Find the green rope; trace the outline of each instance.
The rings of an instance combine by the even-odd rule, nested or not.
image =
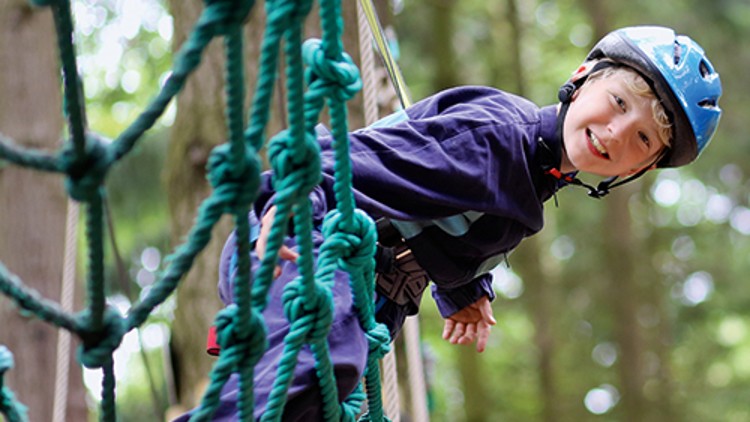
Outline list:
[[[367,397],[368,407],[364,420],[383,421],[378,361],[388,350],[390,341],[386,327],[376,322],[373,309],[375,228],[373,221],[355,207],[351,184],[346,102],[363,86],[357,68],[343,50],[340,0],[320,1],[321,39],[302,42],[303,22],[312,9],[312,0],[266,0],[266,18],[257,85],[246,126],[242,30],[254,0],[205,0],[205,8],[176,57],[171,74],[159,92],[135,121],[110,143],[87,131],[85,105],[73,41],[73,27],[69,0],[31,0],[32,5],[51,8],[56,29],[62,73],[64,109],[70,139],[57,155],[18,147],[11,139],[0,135],[0,159],[37,170],[65,173],[67,194],[85,205],[88,249],[86,308],[77,314],[68,314],[27,286],[0,263],[0,291],[25,310],[43,320],[78,335],[81,341],[77,357],[82,366],[102,369],[103,378],[100,420],[116,421],[113,355],[127,332],[141,326],[152,312],[171,295],[210,239],[212,229],[224,214],[231,214],[236,225],[237,273],[231,283],[235,302],[216,315],[217,338],[223,352],[211,371],[210,385],[191,420],[209,421],[219,404],[220,391],[233,372],[240,374],[238,404],[239,420],[253,420],[253,371],[267,347],[266,327],[261,314],[266,306],[279,251],[287,232],[289,218],[293,215],[296,241],[299,247],[299,276],[285,287],[281,299],[290,327],[263,421],[275,421],[281,418],[300,352],[307,345],[312,349],[325,420],[353,422]],[[166,258],[167,266],[148,293],[124,317],[106,305],[104,270],[104,182],[111,166],[125,156],[161,116],[200,62],[207,45],[216,37],[223,37],[226,60],[226,118],[228,142],[213,149],[209,158],[206,175],[214,191],[199,207],[196,221],[185,241]],[[366,396],[362,384],[340,404],[327,338],[334,315],[332,288],[335,270],[348,271],[355,307],[370,347],[365,376]],[[288,129],[274,136],[267,145],[272,170],[277,212],[271,227],[266,254],[255,276],[251,275],[248,213],[261,185],[258,151],[266,145],[264,134],[269,119],[282,42],[285,57]],[[321,180],[321,159],[314,128],[325,105],[330,110],[335,162],[334,190],[337,207],[324,219],[323,232],[325,239],[315,261],[311,204],[307,196]],[[24,409],[2,383],[3,373],[12,367],[12,354],[0,346],[0,410],[11,422],[25,420]]]
[[[4,346],[0,345],[0,414],[4,415],[9,422],[27,422],[26,408],[16,400],[14,395],[11,390],[4,386],[4,376],[7,371],[12,368],[14,364],[12,353]]]

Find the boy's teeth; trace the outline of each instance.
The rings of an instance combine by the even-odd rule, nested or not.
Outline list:
[[[598,152],[605,156],[607,156],[607,151],[600,142],[599,140],[593,132],[589,132],[590,138],[594,147],[595,147]]]

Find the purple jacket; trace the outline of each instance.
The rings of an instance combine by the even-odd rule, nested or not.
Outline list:
[[[387,117],[371,126],[351,133],[352,182],[357,206],[375,218],[389,217],[410,246],[418,261],[434,280],[433,295],[443,316],[449,316],[486,294],[494,298],[489,271],[496,267],[522,239],[539,231],[543,225],[543,203],[561,186],[558,181],[544,174],[543,165],[559,166],[560,143],[556,136],[557,110],[553,105],[541,109],[526,99],[487,87],[460,87],[444,91],[415,104],[406,110]],[[312,194],[315,215],[321,218],[333,205],[333,155],[330,136],[320,136],[325,181]],[[255,211],[262,215],[273,193],[270,177],[265,177]],[[548,149],[556,151],[550,158]],[[547,147],[539,147],[542,139]]]

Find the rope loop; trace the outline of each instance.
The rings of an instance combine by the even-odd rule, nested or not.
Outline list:
[[[343,51],[338,58],[331,58],[326,55],[322,40],[313,38],[306,41],[303,45],[303,61],[308,67],[305,73],[306,81],[311,90],[323,90],[328,97],[339,101],[347,101],[354,97],[361,89],[363,85],[358,68],[348,54]]]
[[[8,348],[4,346],[0,346],[0,377],[2,377],[9,369],[13,369],[13,355]],[[3,386],[2,378],[0,378],[0,386]]]
[[[115,309],[108,307],[104,313],[101,329],[94,331],[90,330],[90,318],[88,311],[84,311],[79,317],[82,330],[79,334],[82,342],[77,351],[77,357],[80,363],[87,368],[92,369],[101,368],[110,363],[113,359],[112,355],[119,346],[123,337],[127,331],[126,326],[126,321]]]
[[[314,284],[311,290],[303,282],[303,278],[299,277],[285,286],[282,296],[282,300],[286,317],[294,325],[299,322],[306,331],[305,342],[324,341],[327,336],[333,321],[334,311],[334,305],[331,291],[318,283]]]
[[[295,141],[289,130],[283,130],[272,138],[268,147],[268,155],[274,174],[274,184],[277,191],[284,189],[293,189],[300,195],[305,195],[321,182],[321,171],[320,148],[313,134],[306,133],[301,143]]]
[[[256,310],[252,311],[250,319],[250,329],[248,333],[243,334],[238,332],[236,328],[236,323],[239,309],[237,305],[232,304],[217,313],[215,321],[217,339],[222,351],[222,356],[232,356],[236,359],[235,364],[249,362],[253,364],[260,360],[261,357],[268,345],[267,338],[267,330],[262,318]]]
[[[107,141],[103,137],[93,134],[88,134],[84,154],[80,155],[76,151],[72,142],[67,142],[59,157],[61,169],[68,175],[65,183],[66,189],[72,198],[80,202],[89,202],[95,198],[103,183],[110,165],[107,152]]]
[[[381,323],[376,323],[366,334],[368,342],[369,350],[368,360],[377,360],[382,358],[391,350],[390,341],[391,341],[389,332],[386,326]]]
[[[359,209],[355,209],[349,218],[338,210],[334,209],[327,214],[323,222],[322,231],[324,238],[331,239],[330,244],[338,246],[342,266],[349,271],[360,268],[367,268],[368,265],[372,265],[372,261],[375,254],[376,240],[377,233],[375,228],[375,224],[371,217]]]
[[[205,8],[201,19],[205,23],[213,26],[217,34],[225,35],[234,27],[238,25],[242,25],[248,17],[249,13],[255,2],[254,0],[204,0]]]
[[[13,368],[14,364],[13,354],[11,353],[9,349],[5,346],[0,345],[0,377],[3,376],[5,372]],[[1,381],[0,385],[2,385]]]
[[[249,146],[244,147],[244,155],[235,160],[232,153],[232,144],[225,143],[214,148],[209,157],[207,167],[207,178],[214,190],[217,197],[221,198],[223,203],[227,204],[227,211],[249,206],[256,197],[260,184],[260,163],[253,148]]]

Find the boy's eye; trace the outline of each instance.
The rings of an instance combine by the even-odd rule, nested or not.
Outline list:
[[[647,135],[642,132],[639,132],[639,136],[641,140],[647,147],[650,146],[650,141]]]
[[[616,95],[613,95],[615,101],[622,111],[626,111],[626,105],[624,100],[620,97]]]

